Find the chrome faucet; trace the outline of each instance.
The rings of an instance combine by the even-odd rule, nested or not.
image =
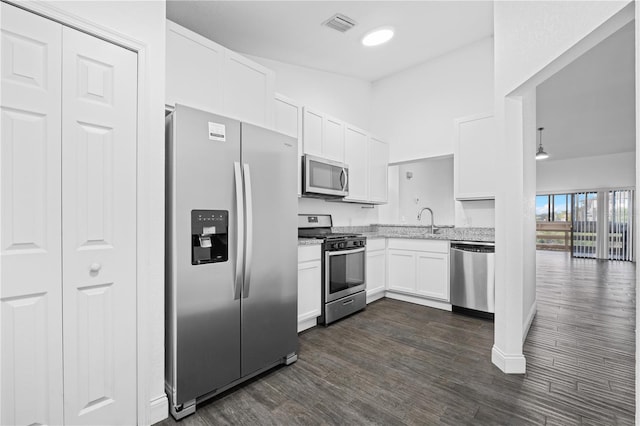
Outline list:
[[[420,211],[417,216],[417,220],[420,221],[421,221],[421,216],[424,211],[425,210],[429,211],[431,215],[431,219],[430,232],[433,233],[435,232],[434,219],[433,210],[427,207],[423,207]]]

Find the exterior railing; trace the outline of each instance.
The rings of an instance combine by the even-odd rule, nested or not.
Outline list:
[[[571,233],[572,227],[570,222],[536,222],[536,248],[540,250],[567,251],[571,251]]]

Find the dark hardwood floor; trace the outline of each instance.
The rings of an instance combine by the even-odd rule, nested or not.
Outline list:
[[[288,367],[281,367],[200,406],[195,414],[178,422],[184,426],[232,424],[253,425],[377,424],[522,425],[634,424],[635,308],[635,263],[572,259],[563,253],[538,252],[538,312],[524,347],[527,363],[527,375],[505,375],[489,361],[493,338],[493,322],[388,299],[372,303],[365,311],[325,328],[315,328],[300,335],[299,361]],[[177,424],[169,417],[162,425]]]

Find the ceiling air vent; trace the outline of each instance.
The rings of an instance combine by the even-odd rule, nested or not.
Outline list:
[[[321,24],[341,32],[345,32],[352,28],[356,25],[356,22],[352,19],[344,15],[340,14],[335,14],[335,15]]]

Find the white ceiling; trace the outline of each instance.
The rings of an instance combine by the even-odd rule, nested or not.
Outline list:
[[[634,23],[631,22],[537,87],[537,127],[544,127],[542,140],[545,151],[550,154],[550,159],[546,161],[635,151],[635,84]]]
[[[377,80],[489,36],[493,34],[493,1],[185,1],[168,0],[167,5],[167,18],[231,49],[242,53],[372,81]],[[382,46],[366,48],[359,42],[366,32],[381,26],[393,26],[397,35],[389,42]],[[336,13],[341,13],[355,20],[358,24],[344,34],[320,24]]]

